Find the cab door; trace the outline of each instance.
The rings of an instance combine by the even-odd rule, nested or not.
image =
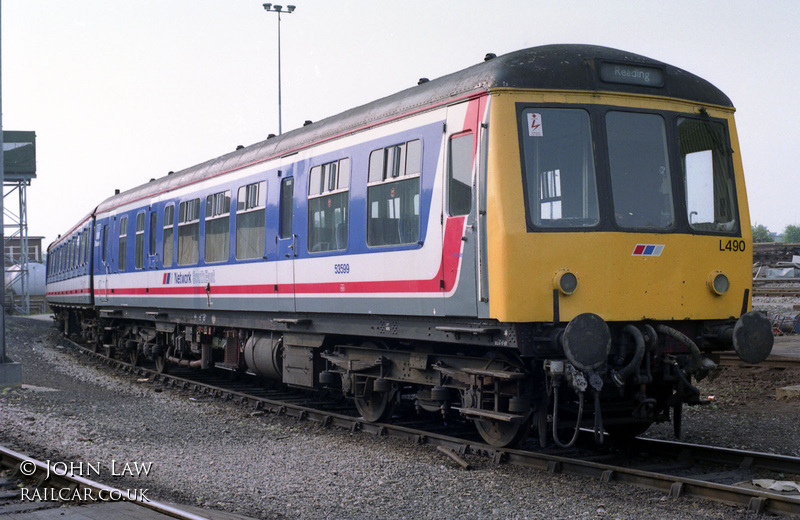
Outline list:
[[[485,97],[448,107],[445,135],[443,207],[443,239],[442,252],[443,278],[441,285],[444,295],[445,314],[449,316],[477,316],[478,303],[477,274],[479,245],[477,240],[476,217],[476,199],[477,185],[479,124]]]

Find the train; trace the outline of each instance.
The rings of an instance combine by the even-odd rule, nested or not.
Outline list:
[[[160,372],[176,366],[249,372],[281,385],[345,395],[367,422],[391,421],[402,410],[473,423],[483,442],[496,447],[513,446],[536,434],[541,445],[572,446],[583,427],[594,431],[596,441],[640,435],[654,423],[671,422],[679,437],[683,406],[706,404],[695,383],[718,372],[718,352],[733,351],[752,364],[768,357],[774,340],[768,319],[752,309],[752,235],[732,101],[709,81],[671,65],[629,52],[594,45],[562,44],[530,48],[498,56],[490,53],[477,65],[433,80],[424,79],[400,92],[150,181],[102,201],[47,248],[47,298],[58,327],[111,356],[122,356],[134,363],[149,359]]]

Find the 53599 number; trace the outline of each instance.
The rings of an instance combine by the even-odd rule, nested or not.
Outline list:
[[[342,264],[335,264],[334,267],[334,274],[349,274],[350,270],[350,265],[346,263]]]

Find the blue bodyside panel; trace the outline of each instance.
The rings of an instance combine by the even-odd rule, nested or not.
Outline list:
[[[177,265],[178,228],[176,223],[173,235],[173,262],[170,269],[233,264],[263,261],[259,259],[239,261],[235,260],[236,207],[239,187],[263,180],[267,181],[265,257],[267,261],[288,261],[284,255],[279,255],[275,243],[278,232],[280,181],[288,171],[295,172],[293,229],[298,236],[295,258],[365,254],[380,251],[406,250],[421,247],[418,243],[395,246],[368,247],[366,234],[367,212],[367,180],[369,154],[374,150],[418,139],[423,141],[423,154],[420,193],[420,237],[424,237],[427,229],[436,170],[440,161],[442,121],[377,139],[294,163],[286,167],[279,178],[277,169],[266,170],[234,182],[222,182],[209,189],[178,199],[163,200],[150,205],[146,199],[140,207],[118,213],[113,217],[97,218],[98,229],[109,226],[106,262],[110,273],[119,273],[119,220],[127,215],[126,272],[135,272],[136,215],[144,209],[157,212],[156,238],[158,258],[155,265],[157,269],[163,269],[163,248],[164,208],[174,203],[176,219],[180,202],[200,198],[199,262],[193,265]],[[309,254],[306,235],[308,227],[308,174],[311,167],[347,157],[351,159],[351,174],[349,195],[348,244],[346,249]],[[206,197],[230,189],[231,199],[229,255],[227,261],[206,264],[204,259],[205,237]],[[102,248],[95,239],[94,255],[96,259],[94,275],[106,275],[106,268],[102,261]],[[149,215],[149,211],[146,215],[146,228],[149,233]]]

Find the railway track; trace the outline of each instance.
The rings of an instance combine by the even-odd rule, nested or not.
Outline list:
[[[243,381],[186,369],[167,374],[107,357],[66,339],[76,349],[100,363],[166,387],[181,389],[224,400],[252,410],[310,422],[323,427],[334,427],[381,436],[386,435],[425,445],[435,446],[466,468],[464,457],[469,454],[487,457],[498,464],[507,463],[554,473],[574,474],[598,479],[604,482],[619,482],[664,492],[674,498],[685,496],[696,497],[741,507],[753,512],[800,516],[800,494],[789,495],[755,487],[751,482],[756,479],[800,480],[800,458],[669,441],[638,438],[622,447],[611,444],[604,449],[590,448],[592,432],[583,432],[586,440],[579,448],[567,450],[547,449],[499,449],[480,442],[474,433],[454,432],[450,427],[446,433],[426,421],[390,423],[370,423],[357,416],[352,405],[341,399],[328,400],[305,391],[271,390]]]
[[[721,354],[719,364],[725,366],[756,367],[770,369],[795,369],[800,368],[800,358],[784,356],[770,356],[765,360],[757,364],[748,363],[742,360],[736,354]]]
[[[800,280],[792,278],[784,279],[772,279],[758,278],[753,280],[753,297],[763,296],[800,297]]]
[[[760,287],[754,287],[753,292],[753,297],[791,297],[795,298],[800,297],[800,287],[795,286],[791,287],[774,287],[762,286]]]

